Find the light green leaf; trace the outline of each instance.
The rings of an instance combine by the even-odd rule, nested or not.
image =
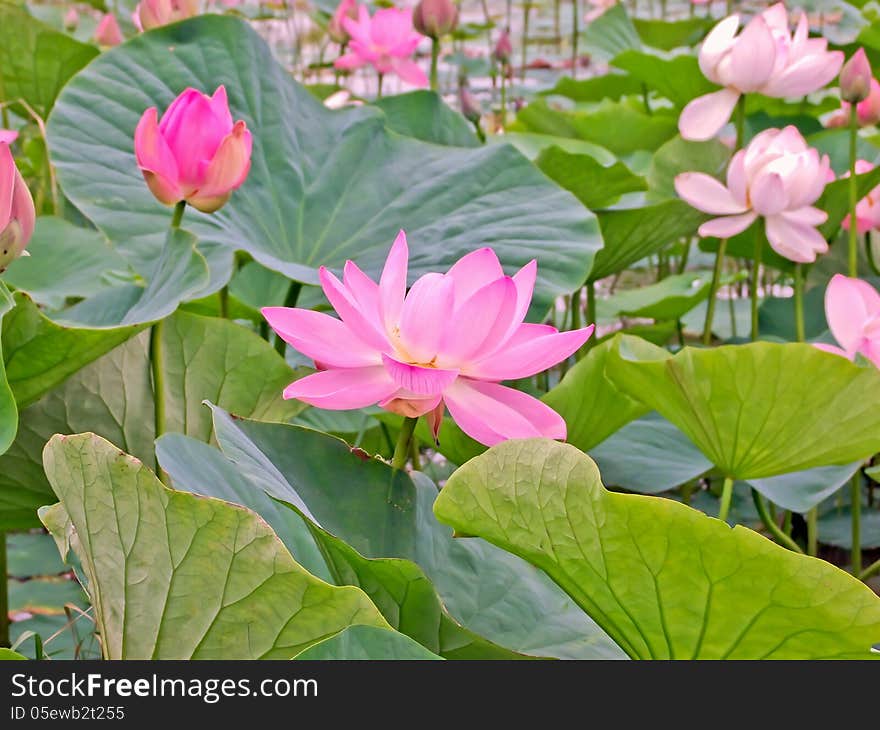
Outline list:
[[[674,178],[682,172],[695,171],[702,172],[720,178],[731,156],[731,150],[717,140],[702,142],[686,141],[679,136],[675,136],[659,148],[652,159],[647,178],[650,191],[648,197],[653,200],[660,201],[677,197],[674,187]]]
[[[597,315],[600,319],[620,316],[641,317],[659,320],[671,319],[676,320],[707,298],[711,284],[711,272],[690,272],[670,276],[657,283],[634,289],[620,291],[608,298],[599,300],[597,304]]]
[[[61,89],[70,78],[98,54],[98,50],[93,46],[81,43],[63,33],[54,30],[35,19],[24,8],[4,1],[0,6],[0,102],[12,103],[15,110],[25,114],[18,100],[22,99],[45,119]]]
[[[617,162],[609,166],[604,166],[588,155],[572,154],[554,146],[542,151],[535,163],[547,176],[572,193],[588,208],[593,209],[605,207],[616,203],[623,194],[647,189],[645,180],[631,172],[623,163]]]
[[[725,475],[744,480],[768,477],[820,466],[841,465],[867,458],[880,451],[880,411],[873,406],[880,397],[880,371],[873,367],[861,367],[846,359],[805,344],[761,342],[707,349],[685,348],[676,355],[628,336],[622,336],[610,353],[605,372],[617,387],[658,412],[680,428]]]
[[[666,50],[671,50],[684,46],[695,46],[716,22],[712,17],[701,18],[692,17],[685,19],[679,20],[636,18],[632,19],[639,36],[646,45],[655,48]]]
[[[606,375],[606,364],[615,342],[609,340],[590,349],[586,356],[567,373],[560,383],[544,396],[543,401],[565,419],[567,427],[567,441],[582,450],[587,451],[603,441],[631,421],[647,413],[650,409],[618,389]]]
[[[548,90],[539,92],[541,96],[557,95],[566,97],[578,102],[596,102],[607,98],[617,100],[624,96],[642,94],[641,82],[625,74],[614,73],[612,68],[610,73],[583,79],[573,79],[567,76],[558,79],[555,86]]]
[[[374,104],[385,113],[387,127],[399,134],[435,144],[456,147],[478,147],[480,143],[470,125],[464,117],[452,109],[434,92],[420,90],[377,99]]]
[[[824,561],[792,552],[741,526],[731,529],[724,523],[671,500],[606,492],[594,462],[572,446],[540,439],[505,441],[455,472],[436,500],[435,514],[459,533],[480,536],[542,568],[634,658],[767,659],[872,658],[871,646],[880,640],[880,599],[863,583]]]
[[[637,49],[642,47],[641,40],[631,18],[622,4],[618,3],[607,10],[589,24],[583,34],[585,49],[600,60],[609,60],[627,49]]]
[[[489,138],[490,144],[511,144],[525,156],[530,159],[535,159],[542,151],[552,147],[558,147],[571,154],[584,155],[591,157],[603,165],[611,165],[616,161],[616,157],[609,151],[598,145],[582,140],[569,137],[527,132],[508,131],[503,136],[494,136]]]
[[[699,67],[696,56],[689,53],[673,55],[629,49],[612,59],[612,65],[624,71],[671,101],[680,108],[696,97],[715,91],[718,87],[706,79]]]
[[[360,625],[347,628],[338,634],[319,642],[295,657],[296,660],[438,660],[442,658],[429,651],[413,640],[395,631],[370,626]]]
[[[817,467],[803,471],[767,478],[749,480],[749,484],[770,500],[784,509],[804,514],[840,489],[845,484],[849,482],[854,474],[861,466],[861,462],[855,462],[847,465],[837,466]]]
[[[12,650],[7,648],[0,648],[0,661],[9,660],[27,660],[27,657]]]
[[[292,658],[308,647],[354,624],[388,627],[369,599],[358,588],[332,586],[312,576],[296,563],[267,524],[249,510],[218,500],[168,490],[144,465],[93,434],[53,437],[45,451],[45,470],[61,503],[42,510],[42,517],[64,553],[70,545],[83,564],[106,659],[221,659]]]
[[[60,182],[71,201],[102,231],[145,279],[150,279],[171,213],[152,197],[137,167],[133,151],[133,132],[146,107],[164,109],[189,85],[211,94],[224,81],[234,119],[245,120],[255,139],[249,178],[222,209],[210,216],[188,209],[182,225],[199,237],[199,249],[210,259],[212,278],[206,294],[223,286],[231,275],[232,249],[244,249],[263,265],[303,283],[317,284],[320,264],[339,270],[349,257],[372,275],[378,275],[398,230],[406,230],[411,248],[410,273],[412,279],[429,271],[444,270],[464,254],[483,246],[492,246],[511,273],[535,257],[539,263],[537,298],[542,305],[579,285],[601,240],[596,222],[572,195],[553,184],[508,144],[464,149],[430,144],[389,131],[383,113],[370,106],[329,111],[276,62],[269,47],[246,21],[228,16],[204,15],[147,32],[101,55],[65,87],[48,124],[50,146]],[[113,89],[113,104],[106,104],[108,89]]]
[[[436,521],[431,509],[438,487],[422,473],[394,472],[389,465],[350,449],[343,441],[305,428],[232,418],[215,407],[215,431],[222,450],[244,477],[258,484],[273,497],[292,504],[364,558],[380,560],[383,570],[402,570],[405,564],[383,561],[395,558],[415,563],[433,585],[450,616],[471,631],[499,645],[530,655],[569,658],[619,658],[620,652],[544,575],[521,561],[479,540],[464,544],[452,539],[451,531]],[[425,617],[407,614],[406,621],[425,621]],[[382,599],[386,611],[392,610],[390,596]],[[400,576],[418,577],[409,567]],[[356,556],[350,554],[345,557],[356,565]]]

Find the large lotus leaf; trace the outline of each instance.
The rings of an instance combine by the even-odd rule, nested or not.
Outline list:
[[[648,195],[649,199],[660,201],[677,197],[674,187],[674,178],[682,172],[696,171],[720,177],[724,170],[731,155],[730,149],[716,139],[703,142],[687,141],[677,135],[659,148],[653,156],[647,178],[650,190]]]
[[[515,132],[529,132],[571,138],[599,145],[617,155],[627,155],[639,150],[655,151],[677,133],[676,118],[669,109],[658,109],[653,115],[647,112],[640,101],[636,102],[626,99],[619,101],[605,100],[589,111],[566,111],[551,107],[542,98],[521,109],[511,128]]]
[[[556,95],[566,97],[578,102],[595,102],[607,99],[619,99],[623,96],[642,94],[642,86],[640,82],[626,74],[614,73],[612,68],[610,73],[583,79],[573,79],[568,76],[561,77],[552,88],[538,92],[542,96]]]
[[[244,476],[259,484],[272,496],[309,512],[322,529],[343,541],[365,558],[399,558],[416,563],[434,586],[449,614],[471,631],[498,644],[526,654],[567,658],[619,658],[622,652],[541,573],[521,560],[481,541],[462,542],[453,540],[451,531],[436,521],[431,508],[438,491],[436,485],[421,473],[394,472],[387,464],[353,450],[341,440],[301,427],[231,418],[215,407],[215,432],[222,450]]]
[[[770,500],[781,507],[796,512],[805,513],[822,502],[851,480],[852,476],[861,467],[861,462],[855,462],[848,465],[817,467],[803,471],[767,478],[749,480],[749,484]]]
[[[880,599],[862,582],[822,560],[794,553],[739,525],[734,528],[670,499],[606,492],[594,462],[572,446],[541,439],[504,442],[456,471],[434,504],[437,517],[461,534],[479,536],[526,559],[545,571],[634,658],[774,659],[872,658],[871,645],[880,641]]]
[[[14,394],[9,384],[4,364],[2,341],[0,338],[0,455],[4,454],[14,441],[18,426],[18,411]],[[5,285],[0,280],[0,327],[3,319],[14,307],[14,300]]]
[[[434,588],[420,568],[410,561],[399,559],[367,559],[342,541],[324,530],[290,505],[269,496],[270,491],[279,491],[252,470],[245,474],[221,452],[205,444],[177,434],[170,434],[158,440],[157,453],[161,466],[171,477],[175,488],[233,502],[249,508],[264,518],[289,549],[296,560],[314,574],[340,585],[354,585],[363,589],[392,626],[429,649],[451,658],[519,658],[515,653],[495,646],[458,625],[444,609]]]
[[[571,192],[588,208],[593,209],[605,207],[616,203],[622,194],[645,190],[646,184],[644,179],[630,171],[628,167],[620,162],[605,166],[587,154],[573,154],[555,146],[542,151],[535,163],[546,175]]]
[[[679,429],[656,413],[651,413],[625,425],[601,443],[588,449],[588,453],[596,462],[607,485],[645,494],[658,494],[695,479],[710,469],[712,465]]]
[[[8,452],[0,458],[0,526],[23,528],[37,526],[36,508],[47,503],[51,490],[42,469],[41,451],[54,433],[95,432],[152,467],[154,463],[155,413],[149,354],[149,333],[142,333],[84,368],[35,403],[21,411],[19,434]],[[179,312],[163,322],[160,352],[165,374],[164,387],[166,430],[184,433],[206,441],[212,437],[211,415],[199,404],[210,398],[239,414],[281,419],[292,417],[303,405],[282,399],[281,392],[297,375],[269,344],[250,331],[229,321]]]
[[[606,374],[606,367],[614,342],[609,340],[592,348],[584,358],[567,373],[560,383],[544,396],[543,401],[565,418],[567,426],[567,441],[582,450],[587,451],[602,442],[629,422],[647,413],[650,409],[617,388]],[[646,343],[645,348],[654,348]]]
[[[2,2],[0,6],[0,103],[9,103],[24,115],[24,110],[18,100],[23,100],[45,119],[59,92],[68,80],[99,53],[94,46],[81,43],[64,33],[58,32],[34,18],[22,7],[10,2]]]
[[[843,465],[869,457],[880,451],[880,410],[874,407],[880,397],[880,374],[875,367],[862,367],[844,358],[805,344],[761,342],[707,349],[685,348],[676,355],[628,336],[621,336],[609,356],[605,373],[616,386],[676,424],[726,476],[747,480],[798,471],[818,466]]]
[[[695,46],[715,23],[714,19],[710,17],[691,17],[674,21],[665,19],[643,18],[633,18],[633,23],[642,41],[649,47],[667,50],[671,50],[684,46]]]
[[[620,316],[640,317],[661,320],[670,319],[677,320],[707,298],[711,284],[711,274],[707,272],[690,272],[668,276],[659,282],[641,287],[617,292],[609,298],[600,299],[597,305],[597,316],[600,320]]]
[[[335,587],[317,579],[295,562],[277,536],[260,517],[240,506],[167,489],[143,464],[92,433],[73,436],[55,436],[46,447],[43,466],[61,503],[41,510],[41,517],[65,555],[70,546],[82,563],[106,659],[248,659],[265,658],[288,659],[321,640],[355,623],[387,628],[387,624],[363,592],[353,587]]]
[[[413,640],[398,632],[366,625],[355,625],[347,628],[334,636],[317,643],[293,658],[297,660],[436,660],[442,659]]]
[[[234,118],[245,120],[254,137],[253,163],[247,181],[219,212],[208,216],[188,209],[183,225],[198,235],[201,245],[246,250],[261,264],[305,283],[316,283],[320,264],[339,269],[347,258],[356,259],[369,273],[377,275],[398,229],[406,229],[411,246],[410,277],[446,268],[460,256],[482,246],[492,246],[510,272],[536,257],[539,261],[538,299],[545,304],[562,292],[573,290],[582,281],[601,242],[595,219],[570,194],[554,185],[508,144],[464,149],[429,144],[388,131],[381,111],[367,107],[330,111],[289,76],[257,33],[243,20],[209,14],[145,33],[108,52],[75,77],[60,96],[49,123],[50,146],[61,184],[74,204],[102,230],[143,276],[152,270],[170,212],[152,198],[133,158],[133,133],[142,112],[152,105],[164,110],[187,85],[212,93],[221,81],[226,87]],[[225,278],[214,272],[211,288],[220,288]]]
[[[64,219],[51,216],[42,216],[37,219],[34,234],[28,246],[29,256],[13,260],[3,278],[16,289],[27,293],[38,303],[53,309],[62,308],[69,297],[87,298],[133,277],[126,263],[99,231],[76,226]]]
[[[452,109],[434,92],[420,90],[378,99],[373,103],[385,113],[387,127],[397,133],[435,144],[462,147],[478,147],[480,143],[470,125],[462,115]]]
[[[2,331],[3,357],[10,386],[20,407],[27,407],[83,367],[143,330],[143,326],[123,326],[115,328],[91,328],[71,326],[50,320],[26,294],[16,292],[13,296],[15,307],[4,319]]]
[[[630,49],[615,57],[612,61],[612,65],[623,70],[674,103],[678,107],[682,107],[694,98],[717,90],[717,86],[708,81],[699,68],[696,56],[690,53],[667,55],[653,52]]]
[[[609,60],[627,49],[641,49],[642,43],[638,33],[626,9],[622,4],[618,3],[604,12],[597,18],[588,24],[583,34],[585,50],[603,60]]]
[[[599,218],[605,245],[597,254],[589,276],[590,281],[596,281],[624,270],[632,264],[657,252],[682,238],[689,238],[696,234],[698,228],[709,217],[680,200],[668,200],[657,204],[636,208],[601,211]]]

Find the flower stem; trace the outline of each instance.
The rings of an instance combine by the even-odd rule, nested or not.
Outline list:
[[[10,627],[9,616],[8,581],[7,550],[7,536],[5,532],[0,532],[0,579],[2,579],[2,585],[0,585],[0,647],[8,648],[10,644],[9,625]]]
[[[849,167],[849,222],[848,272],[850,277],[856,277],[858,272],[857,241],[856,209],[858,201],[856,174],[856,165],[858,130],[857,106],[853,103],[850,110]]]
[[[528,36],[529,32],[529,23],[532,6],[531,0],[526,0],[524,7],[523,27],[522,36],[522,48],[521,57],[522,61],[521,76],[522,81],[526,80],[527,64]]]
[[[433,37],[431,47],[430,85],[431,91],[438,92],[438,63],[440,48],[440,40]]]
[[[166,428],[164,371],[162,349],[162,337],[164,321],[160,320],[151,327],[150,336],[149,351],[153,391],[154,415],[154,438],[159,439],[165,432]],[[175,205],[170,225],[170,229],[175,230],[179,228],[186,208],[186,201],[180,201]],[[168,477],[164,470],[157,465],[156,474],[163,483],[168,484]]]
[[[879,559],[873,563],[866,568],[859,574],[859,578],[863,581],[880,572],[880,559]]]
[[[572,19],[572,64],[571,75],[574,80],[577,76],[578,56],[578,45],[580,29],[579,28],[579,4],[578,0],[572,0],[573,5],[572,8],[573,12]]]
[[[807,513],[807,553],[812,556],[817,556],[818,552],[818,508],[813,506]]]
[[[219,291],[219,311],[221,319],[229,319],[229,289],[227,284]]]
[[[725,477],[722,489],[721,501],[719,509],[718,518],[719,519],[726,522],[729,512],[732,499],[733,488],[734,480],[730,477]]]
[[[383,82],[384,78],[384,74],[378,72],[377,77],[377,98],[382,98]]]
[[[713,276],[707,301],[707,307],[702,340],[703,344],[707,346],[711,344],[712,336],[712,326],[713,322],[717,296],[727,243],[727,239],[721,239],[719,245],[715,261]]]
[[[758,312],[760,271],[763,251],[763,237],[760,232],[756,232],[751,283],[750,286],[751,308],[751,342],[757,341],[759,334],[759,321]]]
[[[779,527],[768,511],[767,505],[762,495],[756,490],[752,488],[752,495],[755,506],[760,517],[767,530],[772,534],[781,545],[797,553],[804,553],[798,544],[782,530]]]
[[[742,148],[744,140],[745,112],[745,106],[746,98],[744,94],[739,97],[737,103],[735,113],[736,143],[735,151],[737,151]]]
[[[507,96],[507,85],[508,65],[504,62],[501,66],[501,76],[500,99],[500,103],[501,107],[500,112],[500,128],[503,130],[506,126]]]
[[[406,466],[407,459],[410,453],[410,443],[413,439],[413,435],[418,419],[413,417],[406,417],[402,425],[397,441],[392,459],[391,464],[394,469],[402,469]]]

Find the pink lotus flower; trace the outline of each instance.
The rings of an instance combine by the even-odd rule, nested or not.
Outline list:
[[[297,380],[286,388],[283,395],[329,410],[356,409],[377,403],[388,411],[412,417],[427,415],[436,438],[445,407],[464,432],[488,447],[506,439],[531,437],[566,438],[566,424],[560,416],[540,401],[520,391],[500,385],[499,381],[528,377],[545,370],[575,352],[590,336],[594,327],[560,333],[552,326],[523,323],[532,295],[538,265],[533,260],[512,277],[505,276],[493,250],[485,247],[462,257],[446,274],[428,273],[419,278],[406,294],[408,247],[402,230],[390,251],[378,285],[350,261],[346,263],[342,282],[324,267],[319,270],[323,291],[342,319],[310,310],[269,307],[261,311],[274,330],[290,345],[313,359],[321,372]]]
[[[870,84],[873,77],[870,63],[863,48],[859,48],[856,52],[842,67],[839,80],[841,99],[851,103],[857,103],[866,99],[870,90]]]
[[[782,3],[777,3],[752,19],[738,36],[739,15],[732,15],[718,23],[704,40],[699,56],[700,68],[708,79],[724,87],[720,90],[694,99],[685,107],[679,119],[679,130],[686,140],[707,140],[714,136],[727,122],[741,94],[758,93],[773,97],[799,97],[820,89],[837,76],[844,59],[842,51],[827,51],[827,39],[810,38],[807,18],[802,12],[795,32],[791,36],[787,11]]]
[[[862,127],[876,125],[880,120],[880,82],[872,78],[870,84],[870,90],[868,96],[856,105],[857,123]],[[851,104],[845,101],[841,101],[841,109],[835,112],[826,123],[826,128],[843,127],[849,124]]]
[[[593,9],[584,14],[584,22],[589,23],[601,16],[609,9],[617,4],[618,0],[587,0]]]
[[[411,58],[422,38],[413,28],[412,11],[408,9],[386,8],[378,10],[371,18],[366,7],[360,5],[356,21],[346,17],[342,19],[343,26],[350,36],[349,52],[335,61],[335,67],[348,70],[372,65],[380,75],[394,73],[407,83],[422,87],[428,86],[429,82],[425,72]]]
[[[877,186],[866,196],[859,201],[856,207],[857,232],[863,233],[876,228],[880,228],[880,186]],[[861,175],[874,169],[874,165],[864,160],[857,160],[855,166],[856,175]],[[847,215],[841,224],[844,229],[849,230],[851,216]],[[849,177],[849,170],[842,177]]]
[[[65,29],[72,30],[76,28],[79,23],[79,14],[76,7],[71,7],[64,16],[63,21]]]
[[[830,164],[827,154],[820,158],[818,151],[808,146],[795,126],[789,126],[782,130],[768,129],[755,136],[748,146],[734,155],[727,170],[727,187],[708,175],[696,172],[683,173],[674,178],[677,194],[698,210],[720,216],[703,224],[699,229],[700,236],[728,238],[745,230],[759,216],[764,218],[766,235],[771,247],[779,254],[795,262],[813,262],[817,254],[826,252],[829,244],[815,227],[825,222],[828,213],[811,206],[821,195],[829,178]]]
[[[141,0],[134,11],[133,18],[134,23],[141,31],[146,31],[195,16],[199,13],[199,0]]]
[[[433,39],[439,39],[454,31],[458,22],[458,7],[454,0],[419,0],[413,12],[413,26],[420,34]]]
[[[333,14],[328,25],[328,34],[333,41],[341,45],[347,44],[350,38],[348,33],[344,26],[344,19],[348,18],[352,20],[356,20],[358,16],[358,4],[357,0],[341,0]]]
[[[113,13],[106,13],[102,18],[97,27],[94,34],[94,39],[100,46],[107,47],[112,47],[121,44],[124,40],[116,18]]]
[[[17,138],[18,134],[14,131],[0,129],[0,274],[4,271],[11,261],[22,255],[33,233],[35,221],[35,209],[32,197],[15,163],[10,147],[11,143]]]
[[[136,128],[134,143],[137,162],[151,191],[160,202],[170,206],[183,200],[204,213],[214,212],[225,204],[233,191],[245,181],[250,168],[252,139],[244,121],[233,123],[224,86],[219,86],[212,98],[190,87],[181,93],[168,108],[159,123],[156,107],[145,110]]]
[[[825,301],[826,318],[831,332],[841,347],[816,343],[816,347],[854,360],[856,355],[861,354],[880,368],[880,294],[870,285],[862,280],[837,274],[831,280],[826,290]]]

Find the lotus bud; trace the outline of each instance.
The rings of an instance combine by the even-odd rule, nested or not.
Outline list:
[[[856,52],[844,65],[841,71],[839,79],[841,99],[850,103],[857,103],[866,99],[871,91],[872,72],[870,64],[863,48],[859,48]]]
[[[79,13],[75,7],[71,7],[65,15],[63,21],[65,29],[72,30],[78,26],[79,22]]]
[[[347,44],[350,38],[349,34],[344,25],[344,19],[348,18],[352,20],[357,20],[358,16],[358,5],[357,0],[341,0],[334,13],[328,25],[328,36],[335,42],[341,45]]]
[[[462,115],[472,123],[476,123],[480,120],[482,113],[479,103],[468,88],[467,83],[462,81],[459,85],[459,92],[458,90],[460,108]]]
[[[455,30],[458,20],[458,8],[453,0],[420,0],[413,13],[413,24],[416,30],[423,35],[435,40],[439,39]]]
[[[0,274],[4,271],[11,261],[23,255],[33,233],[36,215],[33,199],[16,165],[9,145],[17,138],[17,132],[0,129]]]
[[[507,30],[503,30],[497,40],[493,54],[495,58],[499,63],[504,64],[508,63],[513,52],[512,45],[509,34]]]
[[[108,13],[103,16],[96,29],[94,36],[94,40],[102,47],[111,47],[121,44],[124,40],[115,15],[111,13]]]

